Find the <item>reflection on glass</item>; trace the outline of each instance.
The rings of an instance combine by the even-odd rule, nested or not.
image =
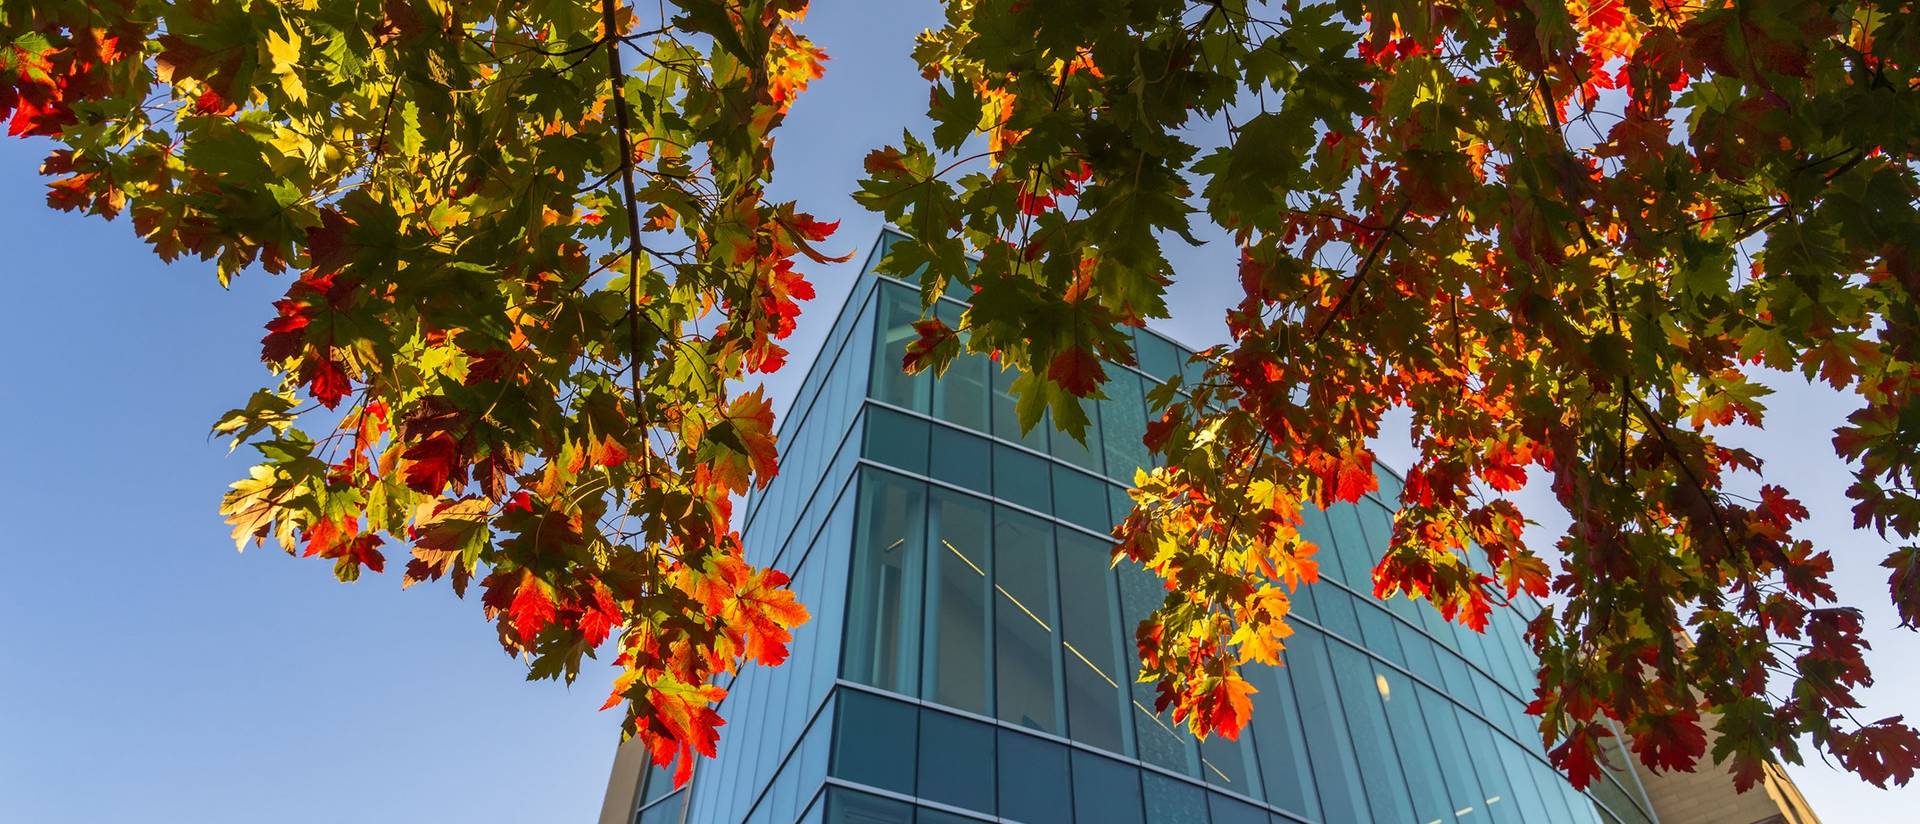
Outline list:
[[[1058,557],[1061,588],[1062,639],[1069,735],[1072,739],[1118,753],[1131,754],[1128,717],[1130,707],[1119,680],[1127,677],[1121,650],[1122,637],[1117,582],[1111,568],[1109,542],[1065,529],[1058,530]]]
[[[1147,821],[1153,824],[1208,824],[1206,793],[1198,787],[1152,772],[1143,772],[1142,777]]]
[[[915,824],[914,808],[910,805],[897,801],[838,787],[830,788],[827,803],[826,820],[828,824]]]
[[[1360,771],[1355,759],[1350,735],[1341,720],[1345,715],[1327,656],[1326,643],[1318,632],[1301,627],[1291,639],[1286,662],[1291,671],[1308,744],[1309,762],[1314,775],[1326,821],[1365,821],[1369,816]]]
[[[1377,821],[1404,821],[1412,819],[1414,814],[1394,743],[1381,703],[1383,688],[1387,683],[1376,678],[1369,659],[1362,653],[1341,643],[1329,642],[1328,646],[1349,733],[1361,773],[1367,780],[1368,800]]]
[[[1148,412],[1142,382],[1136,374],[1115,368],[1103,390],[1108,399],[1098,402],[1102,427],[1100,442],[1103,446],[1105,468],[1108,476],[1128,485],[1132,484],[1135,470],[1150,466],[1150,457],[1143,441],[1146,431]]]
[[[871,364],[871,396],[878,400],[924,413],[929,407],[928,392],[930,373],[924,371],[916,375],[907,375],[902,367],[908,344],[919,337],[912,324],[920,318],[919,296],[913,290],[894,284],[882,284],[879,288],[879,315],[876,331],[877,337]]]
[[[922,696],[941,704],[983,714],[990,713],[991,630],[988,603],[993,597],[989,565],[992,561],[992,506],[974,497],[935,489],[928,511],[928,548],[932,555],[928,564],[925,678]]]
[[[1184,728],[1175,727],[1168,718],[1152,711],[1156,697],[1152,685],[1128,678],[1139,757],[1148,763],[1189,776],[1197,778],[1200,770],[1196,744]],[[1121,591],[1123,626],[1130,634],[1148,614],[1161,605],[1165,592],[1157,577],[1133,561],[1123,561],[1116,567]],[[1129,674],[1137,673],[1140,665],[1136,645],[1125,644]]]
[[[928,473],[931,477],[985,494],[991,492],[991,449],[987,439],[943,426],[935,426],[932,431],[930,468]]]
[[[903,693],[914,694],[919,664],[917,652],[921,564],[923,556],[925,484],[869,469],[861,477],[860,533],[856,548],[849,601],[844,673],[848,679]]]
[[[978,431],[989,431],[990,361],[986,356],[962,351],[949,365],[945,372],[933,382],[933,414],[943,420]],[[961,308],[952,302],[940,301],[935,313],[950,329],[959,329],[961,325]],[[963,343],[967,333],[961,332]]]
[[[996,643],[995,676],[997,687],[996,714],[1001,720],[1049,733],[1061,733],[1058,680],[1061,646],[1057,633],[1058,619],[1054,612],[1053,527],[1043,520],[1003,507],[995,508],[994,560],[991,570],[996,593],[994,619]]]

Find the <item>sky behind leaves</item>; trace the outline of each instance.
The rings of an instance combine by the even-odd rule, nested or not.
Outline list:
[[[0,820],[30,822],[424,821],[563,822],[592,820],[599,807],[620,719],[600,711],[599,678],[573,689],[519,680],[523,669],[474,618],[480,607],[439,587],[404,593],[391,573],[342,586],[304,561],[269,550],[236,555],[216,510],[222,490],[247,464],[205,431],[263,377],[256,344],[283,281],[252,273],[223,295],[206,263],[161,264],[125,225],[47,210],[34,169],[49,143],[0,140],[0,231],[8,321],[0,329],[0,431],[8,434],[12,461],[0,476],[0,549],[13,573],[0,616],[15,638],[0,693]],[[864,251],[880,224],[850,199],[866,150],[898,139],[902,125],[924,129],[925,87],[907,56],[913,33],[937,20],[934,3],[817,3],[804,30],[832,55],[826,76],[803,96],[780,133],[773,199],[797,198],[824,219],[843,219],[830,252]],[[1881,540],[1852,534],[1843,491],[1850,478],[1826,442],[1847,401],[1792,377],[1774,381],[1767,434],[1725,440],[1770,458],[1769,476],[1790,479],[1814,515],[1802,534],[1835,554],[1840,599],[1863,604],[1879,685],[1863,694],[1869,719],[1916,707],[1904,694],[1920,681],[1920,638],[1899,629],[1885,596]],[[1203,248],[1168,247],[1183,280],[1168,294],[1174,318],[1159,328],[1192,345],[1222,340],[1221,308],[1238,295],[1231,247],[1219,235]],[[1827,821],[1900,819],[1920,800],[1920,788],[1881,792],[1818,762],[1792,772]],[[819,289],[790,344],[794,365],[768,384],[782,411],[858,271],[859,255],[847,264],[804,268]],[[1384,461],[1402,465],[1412,452],[1390,437],[1379,446]],[[1545,489],[1529,489],[1520,503],[1531,513],[1551,508]],[[1562,523],[1534,533],[1544,545]]]

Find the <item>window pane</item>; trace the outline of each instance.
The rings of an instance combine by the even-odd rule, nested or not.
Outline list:
[[[1361,773],[1367,777],[1368,797],[1376,821],[1405,821],[1413,818],[1414,812],[1380,698],[1388,689],[1383,678],[1378,680],[1367,655],[1343,644],[1329,643],[1328,647],[1341,693],[1341,701]]]
[[[1247,803],[1212,792],[1208,797],[1212,824],[1266,824],[1267,815],[1264,810]]]
[[[1075,749],[1071,754],[1076,821],[1086,824],[1144,824],[1139,773],[1138,768]]]
[[[1291,682],[1292,674],[1284,669],[1256,664],[1243,667],[1244,674],[1259,692],[1253,696],[1254,711],[1250,721],[1268,802],[1282,809],[1311,818],[1317,818],[1319,813],[1309,771],[1305,743]]]
[[[1438,766],[1440,755],[1436,755],[1433,742],[1429,740],[1425,720],[1416,696],[1414,683],[1403,675],[1376,665],[1376,676],[1383,685],[1382,699],[1405,770],[1410,792],[1420,821],[1451,821],[1456,807],[1451,807]],[[1448,753],[1443,757],[1459,757],[1458,753]]]
[[[992,599],[989,566],[992,561],[992,508],[989,502],[958,493],[935,489],[930,499],[928,529],[931,558],[928,567],[925,677],[922,696],[937,703],[983,714],[990,713],[990,618],[987,606]]]
[[[1100,441],[1103,447],[1105,469],[1109,476],[1131,486],[1135,470],[1150,466],[1148,451],[1143,443],[1148,417],[1148,412],[1141,381],[1133,372],[1115,369],[1104,389],[1107,399],[1098,402],[1102,428]]]
[[[1258,785],[1257,770],[1254,765],[1251,736],[1243,736],[1235,741],[1215,734],[1201,743],[1203,777],[1208,784],[1255,798],[1261,797],[1262,793]]]
[[[1061,519],[1096,531],[1107,532],[1112,523],[1107,508],[1107,490],[1111,488],[1104,481],[1055,463],[1052,467],[1054,514]]]
[[[920,318],[919,297],[913,290],[891,284],[881,284],[879,291],[879,314],[876,328],[877,342],[873,351],[871,396],[878,400],[922,412],[928,411],[929,372],[908,376],[902,368],[907,345],[918,337],[912,324]]]
[[[909,795],[913,794],[918,712],[914,706],[857,690],[841,688],[831,774],[843,779]]]
[[[1138,652],[1135,644],[1127,643],[1123,645],[1127,658],[1126,682],[1130,684],[1131,700],[1139,757],[1145,762],[1186,775],[1198,777],[1199,765],[1196,746],[1191,736],[1175,725],[1167,717],[1151,712],[1157,696],[1152,685],[1140,683],[1133,677],[1139,670]],[[1122,626],[1127,638],[1131,638],[1137,626],[1149,613],[1160,606],[1165,594],[1158,577],[1128,559],[1117,566],[1122,599]]]
[[[995,812],[995,729],[984,723],[929,709],[921,709],[918,797],[925,799],[990,814]]]
[[[1043,452],[1047,449],[1049,418],[1043,414],[1041,421],[1023,435],[1019,427],[1014,400],[1010,386],[1019,373],[1016,369],[999,369],[997,363],[993,369],[992,432],[996,437],[1022,444],[1030,448]]]
[[[1033,824],[1050,824],[1072,820],[1072,809],[1067,748],[1062,745],[1033,736],[1003,729],[999,733],[998,769],[999,785],[999,815],[1005,819]]]
[[[1069,738],[1117,753],[1131,754],[1128,727],[1129,708],[1119,681],[1125,677],[1117,584],[1110,562],[1109,543],[1102,540],[1064,529],[1058,530],[1062,636],[1065,650],[1064,665]]]
[[[1059,621],[1054,612],[1053,528],[1044,521],[1004,507],[995,508],[994,562],[991,569],[998,596],[995,600],[997,716],[1002,720],[1054,734],[1060,732],[1061,693],[1058,687],[1060,644],[1055,631]]]
[[[950,364],[944,374],[933,381],[932,390],[933,414],[942,419],[978,431],[987,431],[989,427],[990,361],[986,356],[962,351]],[[937,316],[950,328],[959,329],[961,309],[959,305],[941,300],[936,309]]]
[[[826,821],[830,824],[914,824],[914,808],[902,802],[836,787],[829,792]]]
[[[997,444],[994,449],[994,488],[996,496],[1040,512],[1051,512],[1050,481],[1047,461],[1039,457]]]
[[[1309,762],[1316,780],[1326,821],[1365,821],[1369,816],[1359,771],[1348,732],[1341,720],[1344,715],[1326,652],[1327,643],[1318,632],[1303,628],[1297,631],[1288,646],[1286,665],[1292,675],[1308,745]]]
[[[1181,374],[1181,364],[1178,352],[1172,343],[1144,329],[1135,329],[1135,335],[1140,369],[1152,375],[1164,382]]]
[[[1454,705],[1436,692],[1422,688],[1417,692],[1434,748],[1437,753],[1457,754],[1466,753],[1465,742],[1454,714]],[[1469,759],[1457,757],[1443,757],[1438,760],[1441,774],[1447,786],[1448,796],[1457,809],[1480,809],[1487,794],[1482,792]]]
[[[1483,790],[1483,796],[1480,800],[1486,812],[1496,824],[1520,824],[1522,820],[1514,803],[1501,803],[1512,795],[1511,789],[1499,756],[1495,734],[1484,722],[1461,713],[1458,717],[1463,733],[1469,743],[1468,761],[1473,764]]]
[[[1142,777],[1147,821],[1153,824],[1207,824],[1208,818],[1205,792],[1199,787],[1162,775],[1148,771],[1142,773]]]
[[[984,493],[991,492],[991,455],[990,442],[986,439],[946,427],[936,426],[932,428],[932,449],[929,475],[934,478]]]
[[[1335,563],[1335,579],[1359,591],[1371,591],[1372,554],[1359,524],[1352,504],[1336,504],[1324,513],[1333,537],[1333,552],[1320,554],[1322,571],[1327,570],[1330,561]]]
[[[917,652],[921,565],[923,557],[925,483],[870,469],[861,478],[861,531],[856,547],[849,600],[844,674],[848,679],[907,694],[914,694],[919,659]]]
[[[1362,601],[1354,604],[1359,619],[1362,639],[1369,651],[1398,665],[1405,666],[1407,662],[1402,652],[1395,627],[1399,623],[1374,603]]]
[[[874,460],[916,473],[925,473],[927,469],[928,422],[884,408],[869,407],[864,455]]]

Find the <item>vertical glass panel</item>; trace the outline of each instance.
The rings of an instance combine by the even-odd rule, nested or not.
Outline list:
[[[1522,821],[1548,821],[1547,808],[1534,782],[1529,763],[1533,760],[1517,746],[1508,741],[1497,741],[1499,761],[1508,780],[1510,795],[1499,803],[1510,803],[1517,809]]]
[[[1199,787],[1150,771],[1143,771],[1142,778],[1147,821],[1153,824],[1208,824],[1208,815],[1205,792]]]
[[[864,455],[872,459],[909,471],[923,474],[927,472],[928,422],[884,408],[873,407],[868,410]]]
[[[687,795],[683,793],[676,797],[662,802],[646,810],[638,819],[640,824],[672,824],[681,820],[683,813],[683,808]]]
[[[995,507],[994,560],[991,569],[996,591],[994,616],[996,644],[995,667],[997,717],[1005,721],[1049,733],[1061,733],[1061,693],[1058,682],[1061,647],[1056,630],[1053,528],[1043,520],[1003,507]]]
[[[1058,532],[1058,556],[1061,602],[1061,624],[1069,738],[1117,753],[1131,754],[1129,708],[1121,683],[1125,675],[1117,580],[1111,568],[1108,542],[1061,528]]]
[[[1081,439],[1077,439],[1070,433],[1058,431],[1051,433],[1050,438],[1053,456],[1096,473],[1102,472],[1101,426],[1098,403],[1077,400],[1089,421]]]
[[[991,492],[991,449],[989,440],[946,427],[936,426],[932,428],[930,467],[928,473],[931,477],[984,493]]]
[[[914,694],[919,665],[917,646],[919,631],[920,568],[923,558],[925,484],[871,469],[863,474],[861,484],[861,531],[856,548],[849,601],[844,674],[848,679],[907,694]]]
[[[1108,398],[1099,402],[1099,412],[1102,427],[1100,441],[1103,447],[1105,469],[1108,476],[1130,485],[1136,469],[1150,467],[1149,454],[1143,441],[1149,416],[1141,379],[1130,371],[1116,369],[1103,389]]]
[[[1133,503],[1126,489],[1108,485],[1107,490],[1112,525],[1117,524],[1125,520],[1133,508]]]
[[[995,729],[984,723],[929,709],[921,709],[918,797],[992,815],[995,810]]]
[[[915,824],[914,807],[905,803],[834,786],[828,795],[826,820],[828,824]]]
[[[1211,785],[1255,798],[1262,797],[1252,746],[1252,736],[1243,735],[1238,740],[1231,740],[1219,735],[1214,735],[1201,742],[1202,771],[1204,780]]]
[[[1430,683],[1438,685],[1443,683],[1433,642],[1417,630],[1401,622],[1395,621],[1395,631],[1400,640],[1407,666],[1417,675]]]
[[[1381,685],[1381,696],[1398,748],[1419,822],[1451,821],[1457,807],[1451,806],[1438,765],[1439,758],[1428,735],[1423,713],[1418,703],[1413,682],[1401,674],[1376,665],[1376,677]],[[1459,753],[1447,753],[1445,757],[1459,758]]]
[[[958,493],[935,489],[930,500],[928,526],[930,555],[926,600],[925,674],[921,696],[944,705],[987,715],[991,710],[991,629],[988,605],[993,600],[990,567],[992,560],[992,508],[989,502]]]
[[[1128,667],[1125,682],[1130,684],[1131,700],[1139,757],[1145,762],[1186,775],[1198,777],[1199,767],[1197,748],[1191,736],[1164,716],[1151,711],[1156,698],[1152,685],[1140,683],[1133,677],[1140,665],[1136,646],[1130,642],[1123,645]],[[1162,603],[1165,593],[1158,577],[1134,562],[1125,559],[1117,567],[1122,603],[1122,626],[1127,638],[1132,638],[1135,630],[1142,620]]]
[[[1436,753],[1460,754],[1467,752],[1465,742],[1454,714],[1454,705],[1435,691],[1417,688],[1418,697]],[[1480,810],[1488,793],[1483,793],[1478,783],[1470,758],[1448,757],[1439,759],[1440,772],[1447,786],[1448,796],[1456,806],[1454,810]]]
[[[1107,508],[1109,487],[1104,481],[1055,463],[1052,467],[1053,505],[1052,512],[1061,519],[1089,529],[1106,532],[1112,523]]]
[[[1180,375],[1182,368],[1178,351],[1172,343],[1145,329],[1135,329],[1135,335],[1139,366],[1142,370],[1164,382]]]
[[[918,711],[914,706],[857,690],[842,688],[839,699],[831,774],[850,781],[909,795],[914,793]]]
[[[1403,654],[1395,628],[1398,622],[1374,604],[1356,599],[1355,608],[1361,629],[1361,637],[1366,647],[1372,652],[1398,665],[1406,666],[1406,658]]]
[[[1144,824],[1139,768],[1075,749],[1071,757],[1075,820],[1084,824]]]
[[[1000,438],[1022,444],[1035,450],[1046,452],[1048,440],[1049,418],[1043,414],[1041,421],[1031,430],[1022,434],[1016,412],[1016,403],[1011,390],[1011,384],[1019,374],[1017,369],[1009,368],[1005,369],[995,368],[993,372],[992,421],[992,434]]]
[[[1371,591],[1369,548],[1351,504],[1337,504],[1323,512],[1333,538],[1331,555],[1324,553],[1320,555],[1322,571],[1326,571],[1331,563],[1335,571],[1336,580],[1358,591]]]
[[[1339,687],[1346,720],[1362,775],[1367,778],[1368,800],[1377,821],[1406,821],[1413,818],[1414,812],[1381,700],[1390,689],[1384,679],[1377,677],[1368,656],[1343,644],[1329,643],[1328,648]]]
[[[1004,819],[1032,824],[1048,824],[1073,820],[1067,747],[1060,744],[1002,728],[999,732],[998,767],[999,815]]]
[[[1509,799],[1512,794],[1508,779],[1500,760],[1496,736],[1486,724],[1463,713],[1457,713],[1459,724],[1469,744],[1467,758],[1474,767],[1483,791],[1481,802],[1485,813],[1497,824],[1519,824],[1523,821],[1517,807]]]
[[[1318,818],[1319,812],[1309,770],[1305,743],[1291,682],[1291,673],[1284,669],[1256,664],[1243,667],[1244,674],[1259,692],[1253,696],[1254,710],[1250,723],[1267,801],[1274,806],[1310,818]]]
[[[950,364],[944,374],[934,380],[932,387],[933,414],[942,419],[978,431],[989,431],[990,361],[986,356],[962,351]],[[939,301],[935,313],[949,328],[958,329],[960,325],[961,306],[948,301]]]
[[[1321,625],[1332,633],[1352,642],[1360,643],[1362,638],[1355,610],[1354,597],[1347,591],[1335,586],[1308,586],[1307,591],[1315,603],[1315,610]]]
[[[1267,815],[1265,811],[1253,805],[1216,793],[1211,793],[1208,800],[1212,824],[1266,824]]]
[[[994,445],[994,489],[997,497],[1042,512],[1051,512],[1050,479],[1048,463],[1045,459],[1001,445]]]
[[[1369,784],[1362,784],[1349,733],[1341,719],[1345,716],[1327,655],[1327,644],[1319,633],[1303,628],[1296,632],[1288,646],[1286,665],[1292,675],[1307,740],[1309,759],[1326,821],[1366,821],[1369,815],[1364,793]]]
[[[923,412],[929,409],[929,373],[924,371],[916,375],[907,375],[902,366],[908,344],[918,338],[912,324],[920,318],[919,296],[913,290],[893,284],[882,284],[879,288],[879,311],[876,344],[873,350],[871,396],[880,401]]]

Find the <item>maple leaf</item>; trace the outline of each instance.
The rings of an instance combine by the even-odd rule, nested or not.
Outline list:
[[[1206,723],[1212,732],[1231,740],[1237,740],[1239,733],[1245,726],[1252,713],[1252,695],[1258,691],[1236,671],[1230,669],[1224,676],[1220,677],[1204,700],[1208,708],[1205,714]]]
[[[525,642],[529,642],[556,618],[556,605],[546,584],[527,569],[522,574],[506,609],[506,614],[516,634]]]
[[[408,447],[402,454],[406,483],[409,487],[423,494],[437,495],[456,479],[463,486],[466,482],[465,456],[459,444],[447,432],[436,432],[426,438]]]
[[[1085,348],[1073,346],[1061,351],[1049,362],[1047,376],[1077,397],[1085,397],[1092,394],[1106,379],[1106,374],[1100,360]]]
[[[735,492],[744,492],[751,486],[764,487],[778,472],[778,452],[775,445],[774,418],[771,403],[757,387],[751,392],[735,398],[728,406],[720,422],[706,431],[701,448],[716,477],[726,488]]]
[[[930,363],[936,365],[935,377],[939,377],[945,366],[959,352],[959,335],[937,318],[928,318],[914,322],[913,326],[917,337],[906,345],[902,363],[903,370],[910,374],[916,374],[926,369]]]
[[[1699,723],[1699,715],[1691,709],[1682,708],[1670,713],[1644,715],[1635,721],[1632,735],[1633,747],[1647,766],[1658,771],[1694,771],[1694,766],[1706,750],[1706,735]]]
[[[1578,726],[1566,734],[1565,740],[1557,747],[1549,751],[1548,756],[1550,762],[1567,775],[1569,781],[1575,789],[1582,790],[1591,785],[1601,774],[1601,748],[1600,739],[1612,735],[1605,727],[1596,723],[1586,723]]]

